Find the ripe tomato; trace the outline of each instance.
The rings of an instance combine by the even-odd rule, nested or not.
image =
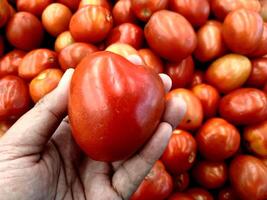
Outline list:
[[[192,197],[193,197],[194,200],[212,200],[214,199],[212,195],[207,191],[201,188],[192,188],[188,190],[187,193],[188,194]]]
[[[101,41],[107,36],[111,29],[113,24],[112,16],[109,10],[103,7],[99,6],[88,6],[78,10],[73,16],[71,19],[69,27],[71,34],[75,41],[79,42],[96,43]]]
[[[7,22],[10,16],[10,8],[8,3],[7,0],[1,0],[0,3],[0,28],[4,26]]]
[[[173,185],[172,179],[171,177],[165,169],[165,168],[161,161],[157,161],[149,173],[145,178],[137,190],[132,196],[129,200],[163,200],[169,196],[172,191]]]
[[[190,195],[182,193],[175,193],[171,195],[168,199],[169,200],[194,200]]]
[[[180,0],[169,0],[169,5],[170,9],[182,15],[195,27],[199,27],[205,24],[205,23],[208,19],[210,12],[210,6],[208,0],[186,0],[188,1]]]
[[[2,78],[0,80],[0,120],[15,119],[19,117],[28,110],[30,97],[29,96],[28,87],[24,81],[20,78],[16,76],[10,75],[9,75]]]
[[[204,117],[208,118],[213,117],[216,115],[217,111],[219,106],[220,96],[219,92],[213,86],[206,84],[198,84],[192,88],[192,92],[200,99],[203,109],[204,113]]]
[[[69,26],[69,23],[72,16],[72,12],[71,11],[68,7],[63,4],[57,3],[53,3],[46,7],[46,8],[42,14],[42,22],[44,27],[49,34],[55,37],[61,33],[68,30]]]
[[[195,49],[197,44],[197,40],[196,35],[193,28],[189,22],[181,15],[177,13],[170,11],[164,10],[155,12],[146,25],[144,31],[146,39],[150,47],[157,53],[164,58],[168,59],[168,60],[177,62],[181,61],[191,55]],[[182,29],[179,27],[183,27]]]
[[[192,81],[194,73],[195,65],[191,55],[180,62],[174,63],[167,63],[166,66],[166,73],[172,80],[172,88],[179,88],[188,86],[188,84]]]
[[[118,25],[120,24],[129,22],[130,23],[134,23],[136,20],[136,18],[131,9],[131,0],[119,0],[114,6],[112,12],[113,17],[114,21],[115,24]]]
[[[195,161],[196,157],[197,149],[197,145],[195,140],[193,136],[189,133],[185,131],[179,130],[175,130],[172,135],[168,145],[163,154],[161,158],[162,161],[168,170],[173,174],[177,175],[185,172],[189,170],[193,165]]]
[[[240,144],[240,135],[238,131],[234,126],[223,119],[219,118],[212,118],[205,122],[205,123],[201,128],[197,134],[195,140],[196,138],[198,148],[200,153],[207,159],[213,161],[222,161],[232,156],[238,151]]]
[[[263,30],[263,32],[259,46],[255,49],[256,50],[252,52],[250,56],[255,57],[260,57],[265,55],[266,53],[267,55],[267,23],[264,23]]]
[[[60,51],[69,45],[73,44],[75,42],[69,31],[66,31],[64,32],[59,35],[58,36],[55,42],[55,48],[54,46],[55,51],[59,53]]]
[[[251,71],[252,68],[250,60],[246,57],[241,55],[235,54],[228,54],[214,61],[209,67],[206,72],[205,77],[206,81],[217,88],[220,92],[225,93],[229,93],[229,92],[242,86],[246,81],[249,78]]]
[[[223,39],[222,32],[222,24],[219,22],[214,20],[210,20],[203,26],[198,30],[197,35],[197,41],[198,41],[196,50],[195,50],[194,54],[197,59],[202,62],[210,61],[221,56],[225,53],[226,49]]]
[[[191,88],[199,84],[205,83],[204,82],[204,75],[203,71],[199,70],[195,70],[194,74],[193,75],[192,82],[191,80],[190,86]]]
[[[20,64],[23,58],[26,54],[26,52],[19,50],[13,50],[6,54],[0,61],[0,77],[2,77],[8,75],[17,75],[18,73],[18,67]]]
[[[71,82],[69,104],[69,116],[73,135],[76,141],[85,152],[94,160],[109,161],[123,160],[137,151],[152,135],[159,122],[164,109],[165,100],[164,99],[164,89],[162,81],[157,74],[150,69],[138,66],[133,64],[124,58],[111,52],[97,52],[89,55],[80,62],[75,71]],[[153,103],[150,102],[153,98]]]
[[[182,173],[173,177],[174,189],[173,187],[174,191],[176,191],[181,192],[187,189],[189,185],[190,181],[189,174],[187,172],[183,172],[185,173]]]
[[[36,0],[17,0],[16,3],[16,4],[18,11],[25,11],[31,13],[36,16],[39,17],[41,16],[43,11],[49,4],[53,3],[53,0],[44,0],[40,1]]]
[[[244,9],[239,9],[228,14],[224,21],[222,31],[224,40],[226,44],[231,51],[239,54],[250,55],[260,45],[262,37],[263,31],[263,21],[259,13],[252,11]]]
[[[7,121],[0,121],[0,138],[6,133],[11,126],[12,125],[11,122]]]
[[[58,62],[58,58],[57,53],[48,49],[36,49],[32,51],[31,51],[25,55],[20,64],[18,68],[18,72],[19,76],[23,78],[23,79],[30,80],[36,76],[42,71],[45,69],[50,68],[57,68],[59,67]]]
[[[60,80],[63,75],[63,72],[59,69],[47,69],[43,71],[38,75],[31,81],[29,86],[31,98],[35,103],[37,102],[44,96],[56,88]]]
[[[235,192],[231,187],[225,187],[227,188],[222,188],[224,189],[220,190],[218,198],[218,200],[240,200],[236,193]]]
[[[267,58],[260,58],[252,60],[252,70],[250,75],[246,83],[247,86],[255,87],[260,88],[264,87],[264,86],[267,81]]]
[[[89,5],[101,6],[109,10],[110,12],[111,10],[111,6],[108,0],[81,0],[79,5],[79,9],[83,7],[85,7]]]
[[[58,59],[59,59],[59,63],[61,67],[64,71],[68,69],[69,68],[76,68],[76,67],[83,58],[92,53],[98,51],[97,47],[96,47],[93,45],[85,43],[73,43],[62,50],[60,51]]]
[[[80,2],[80,0],[56,0],[56,2],[63,4],[70,8],[73,12],[77,10]]]
[[[31,50],[37,48],[41,45],[43,38],[43,27],[39,19],[32,14],[27,12],[17,12],[9,21],[7,24],[6,31],[6,35],[9,42],[14,46],[19,49],[26,50]]]
[[[185,101],[187,109],[186,113],[181,122],[177,128],[185,130],[195,130],[201,126],[203,119],[203,109],[200,101],[191,91],[186,89],[181,88],[179,89],[175,89],[168,93],[166,98],[167,100],[171,98],[181,98]]]
[[[262,161],[252,156],[245,155],[242,155],[238,156],[231,162],[229,175],[231,183],[233,187],[237,193],[238,196],[242,199],[264,200],[267,199],[267,168],[263,163]]]
[[[230,122],[239,125],[248,125],[258,123],[267,119],[267,101],[266,94],[263,92],[257,89],[253,88],[242,88],[234,91],[223,97],[221,100],[219,108],[220,115],[225,119]]]
[[[142,58],[146,66],[150,67],[152,69],[157,73],[163,73],[164,69],[164,65],[162,61],[154,52],[149,49],[140,49],[138,52],[139,54]]]

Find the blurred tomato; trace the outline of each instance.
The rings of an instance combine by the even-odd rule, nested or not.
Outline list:
[[[195,72],[194,72],[192,80],[190,84],[190,88],[191,88],[199,84],[205,83],[204,82],[204,72],[200,70],[195,70]]]
[[[10,8],[8,3],[7,0],[1,0],[0,3],[0,28],[4,26],[7,22],[10,16]]]
[[[14,16],[16,14],[16,10],[9,4],[10,15],[9,16],[10,18]]]
[[[189,22],[181,15],[177,13],[170,11],[165,10],[161,10],[154,13],[146,25],[144,31],[146,39],[148,43],[152,50],[153,50],[157,53],[164,58],[168,59],[170,61],[179,62],[191,55],[195,49],[197,44],[197,40],[196,35],[193,28]]]
[[[174,11],[181,14],[182,15],[195,27],[199,27],[205,24],[205,23],[208,19],[210,11],[210,6],[208,0],[186,0],[188,1],[182,0],[169,0],[169,8]]]
[[[58,36],[55,42],[55,48],[54,46],[55,51],[59,53],[60,51],[69,45],[73,44],[75,42],[71,35],[72,34],[68,31],[66,31],[64,32],[59,35]]]
[[[85,7],[89,5],[101,6],[111,11],[111,6],[109,2],[109,0],[81,0],[79,6],[79,8]]]
[[[21,0],[17,0],[16,2],[17,10],[20,11],[25,11],[31,13],[36,16],[39,17],[41,16],[43,11],[49,4],[53,3],[53,0]]]
[[[80,2],[80,0],[56,0],[56,2],[61,3],[65,5],[70,8],[73,12],[77,10]]]
[[[263,121],[267,119],[267,101],[266,94],[260,90],[253,88],[242,88],[234,91],[223,97],[221,100],[219,108],[220,114],[222,117],[228,121],[237,125],[248,125],[258,123]]]
[[[252,60],[252,70],[250,75],[246,83],[247,86],[255,87],[260,88],[264,87],[265,83],[267,83],[267,58],[259,58]]]
[[[207,70],[205,76],[206,81],[217,88],[220,92],[225,93],[229,93],[229,92],[242,86],[246,81],[249,78],[251,71],[252,68],[250,60],[246,57],[241,55],[235,54],[229,54],[219,58],[212,63]]]
[[[250,56],[255,57],[260,57],[265,55],[266,53],[267,55],[267,23],[264,23],[263,30],[263,32],[259,46],[255,49],[256,50],[252,52]]]
[[[109,10],[103,7],[99,6],[88,6],[78,10],[73,16],[71,19],[69,27],[71,34],[75,41],[79,42],[96,43],[101,41],[107,36],[111,29],[113,24],[112,16]]]
[[[189,174],[186,172],[182,173],[178,175],[174,176],[173,177],[174,188],[173,186],[174,191],[182,192],[183,191],[187,189],[189,185],[190,181]]]
[[[240,200],[234,190],[230,187],[226,187],[226,188],[221,189],[219,193],[218,200]]]
[[[31,51],[25,55],[20,64],[18,68],[18,72],[19,76],[26,80],[30,80],[36,76],[42,71],[45,69],[50,68],[58,68],[59,66],[57,53],[48,49],[36,49],[32,51]]]
[[[39,19],[32,14],[27,12],[17,12],[9,21],[7,24],[6,31],[6,35],[9,42],[14,46],[19,49],[26,50],[31,50],[37,48],[41,45],[43,38],[44,30],[43,32],[43,27]]]
[[[2,77],[8,75],[17,75],[18,73],[18,67],[20,64],[23,58],[26,54],[26,52],[19,50],[13,50],[6,54],[0,61],[0,77]]]
[[[140,49],[138,52],[140,56],[141,56],[144,61],[145,65],[152,69],[157,73],[163,73],[164,69],[164,65],[161,59],[151,50],[147,48],[148,49]]]
[[[212,195],[207,191],[201,188],[192,188],[188,190],[187,193],[188,194],[192,197],[193,197],[194,200],[212,200],[214,199]]]
[[[266,167],[267,167],[267,158],[261,160]]]
[[[173,185],[172,179],[171,177],[165,169],[165,168],[161,161],[157,161],[149,173],[145,178],[137,190],[132,196],[129,200],[163,200],[169,196],[172,191]]]
[[[11,126],[12,125],[11,122],[7,121],[0,121],[0,138],[6,133]]]
[[[5,48],[4,45],[4,40],[2,36],[0,34],[0,58],[3,56]]]
[[[30,97],[29,96],[28,87],[24,81],[20,78],[16,76],[10,75],[0,78],[0,120],[15,119],[16,119],[26,112],[28,110],[29,106]]]
[[[190,195],[183,193],[175,193],[171,195],[168,199],[169,200],[194,200]]]
[[[167,63],[166,66],[166,73],[172,80],[172,88],[179,88],[188,86],[188,84],[192,81],[195,67],[194,61],[193,60],[191,55],[180,62],[174,63]]]
[[[130,23],[134,23],[136,20],[136,18],[131,9],[131,0],[119,0],[114,6],[112,12],[113,17],[114,21],[115,24],[118,25],[120,24],[129,22]]]
[[[186,89],[181,88],[179,89],[175,89],[168,93],[166,98],[167,100],[171,98],[181,98],[185,101],[187,110],[186,113],[181,122],[178,126],[177,128],[185,130],[195,130],[201,126],[203,119],[203,109],[200,101],[191,91]]]
[[[261,6],[261,15],[264,21],[267,22],[267,0],[260,0]]]
[[[185,172],[189,170],[193,165],[195,161],[196,157],[197,149],[197,145],[195,140],[193,136],[189,133],[185,131],[179,130],[175,130],[172,135],[168,145],[163,154],[161,158],[162,161],[166,167],[172,174],[177,175]]]
[[[262,161],[252,156],[244,155],[240,155],[235,158],[231,163],[230,168],[230,173],[229,175],[231,183],[237,194],[241,199],[248,200],[246,199],[255,200],[263,200],[267,199],[267,168],[263,163]]]

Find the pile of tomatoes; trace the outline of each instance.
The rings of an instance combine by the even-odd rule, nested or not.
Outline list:
[[[160,160],[156,163],[132,197],[131,200],[210,200],[214,199],[225,200],[267,200],[267,33],[267,7],[267,0],[261,0],[119,0],[115,1],[101,0],[0,0],[0,135],[3,135],[14,122],[44,96],[57,86],[65,70],[76,67],[84,57],[98,51],[109,51],[120,55],[134,64],[151,68],[157,73],[165,73],[171,77],[173,84],[172,89],[165,98],[182,97],[187,104],[187,111],[180,124],[174,132],[166,149]]]

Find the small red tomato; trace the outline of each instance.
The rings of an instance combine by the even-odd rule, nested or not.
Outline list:
[[[239,156],[238,156],[231,162],[229,170],[230,170],[229,176],[230,178],[231,184],[235,190],[238,196],[242,199],[259,200],[263,200],[267,199],[267,168],[263,163],[262,161],[252,156],[245,155],[241,155]]]
[[[232,52],[240,54],[249,55],[260,45],[262,37],[263,31],[263,21],[259,13],[249,10],[243,9],[239,9],[228,14],[224,21],[223,26],[223,37],[225,42],[228,47]]]
[[[210,20],[203,26],[198,30],[197,35],[197,47],[194,53],[195,56],[199,61],[204,62],[210,61],[223,55],[226,51],[226,47],[223,40],[222,31],[222,25],[219,21]]]
[[[27,84],[20,78],[16,76],[10,75],[0,79],[0,120],[15,119],[19,117],[27,111],[29,107],[30,98]]]
[[[260,57],[265,55],[266,53],[267,55],[267,23],[264,23],[263,32],[259,46],[250,54],[250,56],[255,57]]]
[[[191,80],[190,86],[191,88],[199,84],[205,83],[204,82],[204,72],[200,70],[195,70],[195,71],[193,75],[192,82]]]
[[[7,0],[1,0],[0,3],[0,28],[4,26],[7,22],[10,16],[10,8],[8,3]]]
[[[168,199],[169,200],[194,200],[190,195],[183,193],[175,193],[171,195]]]
[[[188,194],[195,200],[214,200],[213,196],[207,191],[201,188],[192,188],[188,190],[187,193]]]
[[[77,10],[80,2],[80,0],[56,0],[56,2],[63,4],[70,8],[73,12]]]
[[[53,0],[44,0],[40,1],[36,0],[17,0],[16,3],[16,4],[18,11],[25,11],[31,13],[36,16],[39,17],[41,16],[43,11],[48,5],[53,3]]]
[[[66,31],[64,32],[59,35],[58,36],[55,42],[55,48],[54,46],[55,51],[59,53],[60,51],[69,45],[73,44],[75,42],[69,31]]]
[[[246,57],[241,55],[235,54],[228,54],[216,60],[210,65],[205,74],[205,80],[209,83],[217,88],[219,92],[224,93],[228,93],[231,91],[240,87],[246,82],[250,75],[252,67],[251,64],[250,60]]]
[[[63,75],[63,72],[59,69],[47,69],[43,71],[38,75],[31,81],[29,86],[31,98],[35,103],[37,102],[43,97],[57,87],[58,84],[60,80]]]
[[[137,190],[132,196],[129,200],[163,200],[169,196],[172,191],[173,185],[172,179],[171,177],[165,169],[165,168],[161,161],[157,161],[149,173],[145,178]]]
[[[191,91],[186,89],[181,88],[179,89],[175,89],[168,93],[166,98],[167,100],[171,98],[181,98],[185,101],[187,109],[186,113],[181,122],[177,128],[185,130],[195,130],[201,126],[203,119],[203,109],[200,101]]]
[[[4,40],[2,36],[0,34],[0,58],[3,56],[5,47],[4,46]]]
[[[172,80],[172,88],[180,88],[188,86],[188,84],[192,81],[194,73],[195,65],[191,55],[180,62],[176,63],[167,63],[166,66],[166,73]]]
[[[222,188],[224,189],[220,190],[218,197],[218,200],[240,200],[239,198],[233,189],[234,188],[229,187],[225,187],[227,188]]]
[[[228,121],[237,125],[248,125],[258,123],[263,121],[267,119],[267,98],[265,93],[260,90],[253,88],[242,88],[234,91],[230,93],[222,98],[220,103],[219,110],[221,116]]]
[[[240,135],[238,131],[234,126],[223,119],[219,118],[212,118],[205,122],[205,123],[201,128],[197,134],[195,140],[196,138],[198,148],[201,154],[207,159],[213,161],[222,161],[234,155],[238,150],[240,146]]]
[[[18,73],[18,67],[20,64],[23,58],[26,54],[26,52],[19,50],[14,50],[12,51],[11,51],[3,57],[0,61],[0,77],[2,77],[8,75],[17,75]]]
[[[12,123],[8,121],[0,121],[0,138],[5,134],[12,125]]]
[[[194,94],[200,99],[203,109],[204,117],[209,118],[214,117],[216,114],[219,106],[220,96],[219,92],[213,86],[206,84],[198,84],[191,89]]]
[[[247,86],[255,87],[260,88],[264,87],[265,83],[267,83],[267,58],[259,58],[252,60],[252,70],[250,75],[246,83]]]
[[[111,10],[111,6],[109,2],[109,0],[81,0],[79,5],[79,9],[83,7],[89,6],[90,5],[101,6],[109,10]]]
[[[148,49],[140,49],[138,52],[140,56],[141,56],[144,61],[145,65],[152,69],[157,73],[163,73],[164,69],[164,65],[162,61],[152,50]]]
[[[189,185],[190,181],[189,174],[187,172],[183,172],[185,173],[182,173],[173,177],[174,189],[173,187],[174,191],[176,191],[181,192],[187,189]]]
[[[6,35],[9,42],[14,46],[19,49],[26,50],[31,50],[37,48],[41,45],[43,38],[44,33],[42,24],[41,23],[39,19],[32,14],[27,12],[17,12],[9,21],[7,24],[6,31]]]
[[[120,24],[129,22],[130,23],[134,23],[136,20],[136,18],[133,13],[131,9],[131,0],[119,0],[114,6],[112,12],[113,17],[114,21],[115,24],[118,25]]]
[[[164,58],[168,59],[170,61],[179,62],[191,55],[195,49],[197,44],[197,40],[196,35],[193,28],[189,22],[181,15],[177,13],[170,11],[165,10],[161,10],[154,13],[146,25],[144,31],[146,39],[150,47],[157,53]]]
[[[75,41],[79,42],[96,43],[101,41],[107,36],[111,29],[113,25],[112,15],[111,14],[109,10],[103,7],[99,6],[88,6],[78,10],[73,16],[71,19],[69,27],[71,34],[73,37]]]
[[[205,24],[205,23],[208,19],[210,12],[210,6],[208,0],[186,0],[188,1],[182,0],[169,0],[169,5],[170,9],[182,15],[195,27],[199,27]]]
[[[163,154],[161,158],[162,161],[168,170],[169,171],[173,174],[177,175],[185,172],[189,170],[193,165],[195,161],[196,157],[197,149],[197,145],[195,140],[193,136],[189,133],[185,131],[179,130],[175,130],[172,135],[168,145]]]
[[[25,55],[20,64],[18,68],[18,72],[19,76],[26,80],[30,80],[36,76],[42,71],[45,69],[50,68],[58,68],[59,66],[57,53],[48,49],[36,49],[32,51],[31,51]]]

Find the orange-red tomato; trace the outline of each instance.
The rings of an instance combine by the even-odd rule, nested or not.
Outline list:
[[[198,84],[192,88],[192,92],[200,99],[203,109],[204,113],[204,117],[208,118],[213,117],[217,114],[218,106],[219,108],[220,95],[218,91],[213,86],[206,84]]]
[[[191,55],[180,62],[176,63],[167,63],[166,66],[166,73],[172,80],[172,88],[179,88],[188,86],[191,81],[192,81],[194,73],[195,65]]]
[[[165,169],[165,168],[161,161],[157,161],[149,173],[145,178],[137,190],[132,196],[129,200],[163,200],[169,196],[172,191],[173,186],[173,182],[171,177]]]
[[[188,1],[182,0],[169,0],[169,8],[174,11],[181,14],[182,15],[195,27],[199,27],[205,24],[205,23],[208,19],[210,12],[210,6],[208,0],[186,0]]]
[[[49,4],[53,3],[53,0],[41,0],[43,1],[37,0],[17,0],[16,3],[16,4],[18,11],[25,11],[33,14],[39,17],[41,16],[43,11]]]
[[[152,69],[157,73],[163,73],[164,69],[164,65],[162,61],[152,50],[148,49],[140,49],[138,52],[140,56],[141,56],[144,61],[145,65]]]
[[[265,93],[260,90],[253,88],[242,88],[234,91],[230,93],[222,98],[220,103],[219,110],[221,116],[228,121],[237,125],[248,125],[258,123],[263,121],[267,119],[267,98]]]
[[[101,6],[109,10],[111,10],[111,6],[109,2],[109,0],[81,0],[79,6],[79,8],[85,7],[89,5]]]
[[[223,40],[222,31],[222,24],[219,22],[214,20],[210,20],[203,26],[198,30],[197,35],[197,47],[194,53],[194,55],[198,60],[203,62],[210,61],[221,56],[225,53],[226,49],[226,47]]]
[[[259,13],[249,10],[243,9],[239,9],[228,14],[224,21],[222,30],[223,36],[225,42],[228,47],[232,52],[246,55],[250,55],[254,51],[257,49],[261,42],[263,31],[263,21]]]
[[[2,36],[0,34],[0,58],[3,56],[4,52],[4,47],[5,49],[4,44],[4,40]]]
[[[197,40],[196,35],[193,28],[189,22],[181,15],[177,13],[170,11],[165,10],[161,10],[154,13],[146,25],[144,31],[146,39],[150,47],[157,53],[164,58],[168,59],[168,60],[177,62],[181,61],[192,54],[195,49],[197,44]]]
[[[255,87],[260,88],[264,87],[265,83],[267,83],[267,58],[260,58],[252,60],[252,70],[248,79],[246,83],[247,86]]]
[[[56,0],[56,2],[61,3],[65,5],[71,9],[72,11],[76,11],[78,8],[80,1],[81,0]]]
[[[255,57],[260,57],[265,55],[266,53],[267,55],[267,23],[264,23],[263,30],[263,32],[259,46],[255,49],[256,50],[252,52],[250,56]]]
[[[10,8],[8,3],[7,0],[1,0],[0,3],[0,28],[4,26],[7,22],[10,16]]]
[[[9,21],[7,24],[6,31],[6,35],[9,42],[14,46],[19,49],[26,50],[31,50],[37,48],[41,45],[43,38],[43,27],[40,21],[37,17],[30,13],[26,12],[17,12]]]
[[[166,98],[167,100],[171,98],[181,98],[185,101],[187,110],[181,122],[177,128],[185,130],[195,130],[201,126],[203,119],[203,109],[200,101],[191,91],[186,89],[181,88],[179,89],[175,89],[168,93]]]
[[[162,161],[166,167],[172,174],[177,175],[178,175],[187,171],[192,167],[195,161],[196,157],[197,149],[197,145],[195,140],[193,136],[189,133],[185,131],[179,130],[175,130],[172,135],[167,147],[164,152],[161,158]]]
[[[0,78],[0,120],[15,119],[19,117],[28,110],[30,100],[28,88],[27,84],[20,78],[16,76],[10,75]]]
[[[114,6],[112,12],[113,17],[114,21],[115,24],[118,25],[120,24],[129,22],[130,23],[134,23],[136,20],[136,18],[131,9],[131,0],[119,0]]]
[[[193,197],[190,196],[190,195],[183,193],[175,193],[171,195],[168,199],[169,200],[194,200]]]
[[[187,193],[188,194],[195,200],[214,200],[213,196],[207,191],[201,188],[192,188],[188,190]]]
[[[60,80],[63,75],[63,72],[59,69],[47,69],[43,71],[38,75],[31,81],[29,86],[30,94],[32,99],[35,103],[37,102],[44,96],[56,88]]]
[[[173,177],[174,188],[173,186],[174,191],[182,192],[183,191],[187,189],[189,185],[190,181],[189,174],[186,172],[182,173],[178,175],[174,176]]]
[[[218,200],[240,200],[239,198],[233,189],[234,188],[229,187],[225,187],[227,188],[222,188],[224,189],[220,190],[218,197]]]
[[[58,36],[55,42],[55,48],[54,46],[55,51],[59,53],[60,51],[69,45],[73,44],[75,42],[69,31],[66,31],[64,32],[59,35]]]
[[[61,50],[58,57],[60,66],[64,71],[68,69],[69,68],[76,68],[76,67],[80,62],[83,58],[92,53],[98,51],[97,47],[96,47],[93,45],[85,43],[74,43]]]
[[[11,127],[12,123],[8,121],[0,121],[0,138],[7,132],[10,127]]]
[[[234,126],[223,119],[219,118],[212,118],[205,122],[205,123],[201,128],[197,134],[195,139],[196,139],[199,151],[203,157],[204,156],[207,159],[213,161],[222,161],[234,155],[238,150],[240,146],[240,135],[238,131]]]
[[[2,77],[8,75],[17,75],[18,73],[18,67],[20,64],[23,58],[26,54],[26,52],[19,50],[14,50],[12,51],[11,51],[3,57],[0,61],[0,77]]]
[[[250,75],[252,67],[251,64],[250,60],[246,57],[241,55],[235,54],[229,54],[219,58],[212,63],[207,70],[205,76],[206,81],[217,88],[219,92],[225,93],[229,93],[231,91],[240,87],[246,82]]]
[[[195,71],[193,75],[192,82],[191,80],[190,86],[191,88],[199,84],[205,83],[204,82],[204,72],[200,70],[195,70]]]
[[[95,6],[91,6],[83,7],[76,12],[71,19],[69,27],[71,33],[75,41],[79,42],[96,43],[101,41],[107,36],[111,29],[113,25],[112,15],[111,14],[109,10],[103,7],[99,6]]]
[[[42,71],[45,69],[50,68],[58,68],[59,66],[57,53],[48,49],[36,49],[32,51],[31,51],[25,55],[20,64],[18,68],[18,72],[19,76],[26,80],[30,80],[36,76]]]

